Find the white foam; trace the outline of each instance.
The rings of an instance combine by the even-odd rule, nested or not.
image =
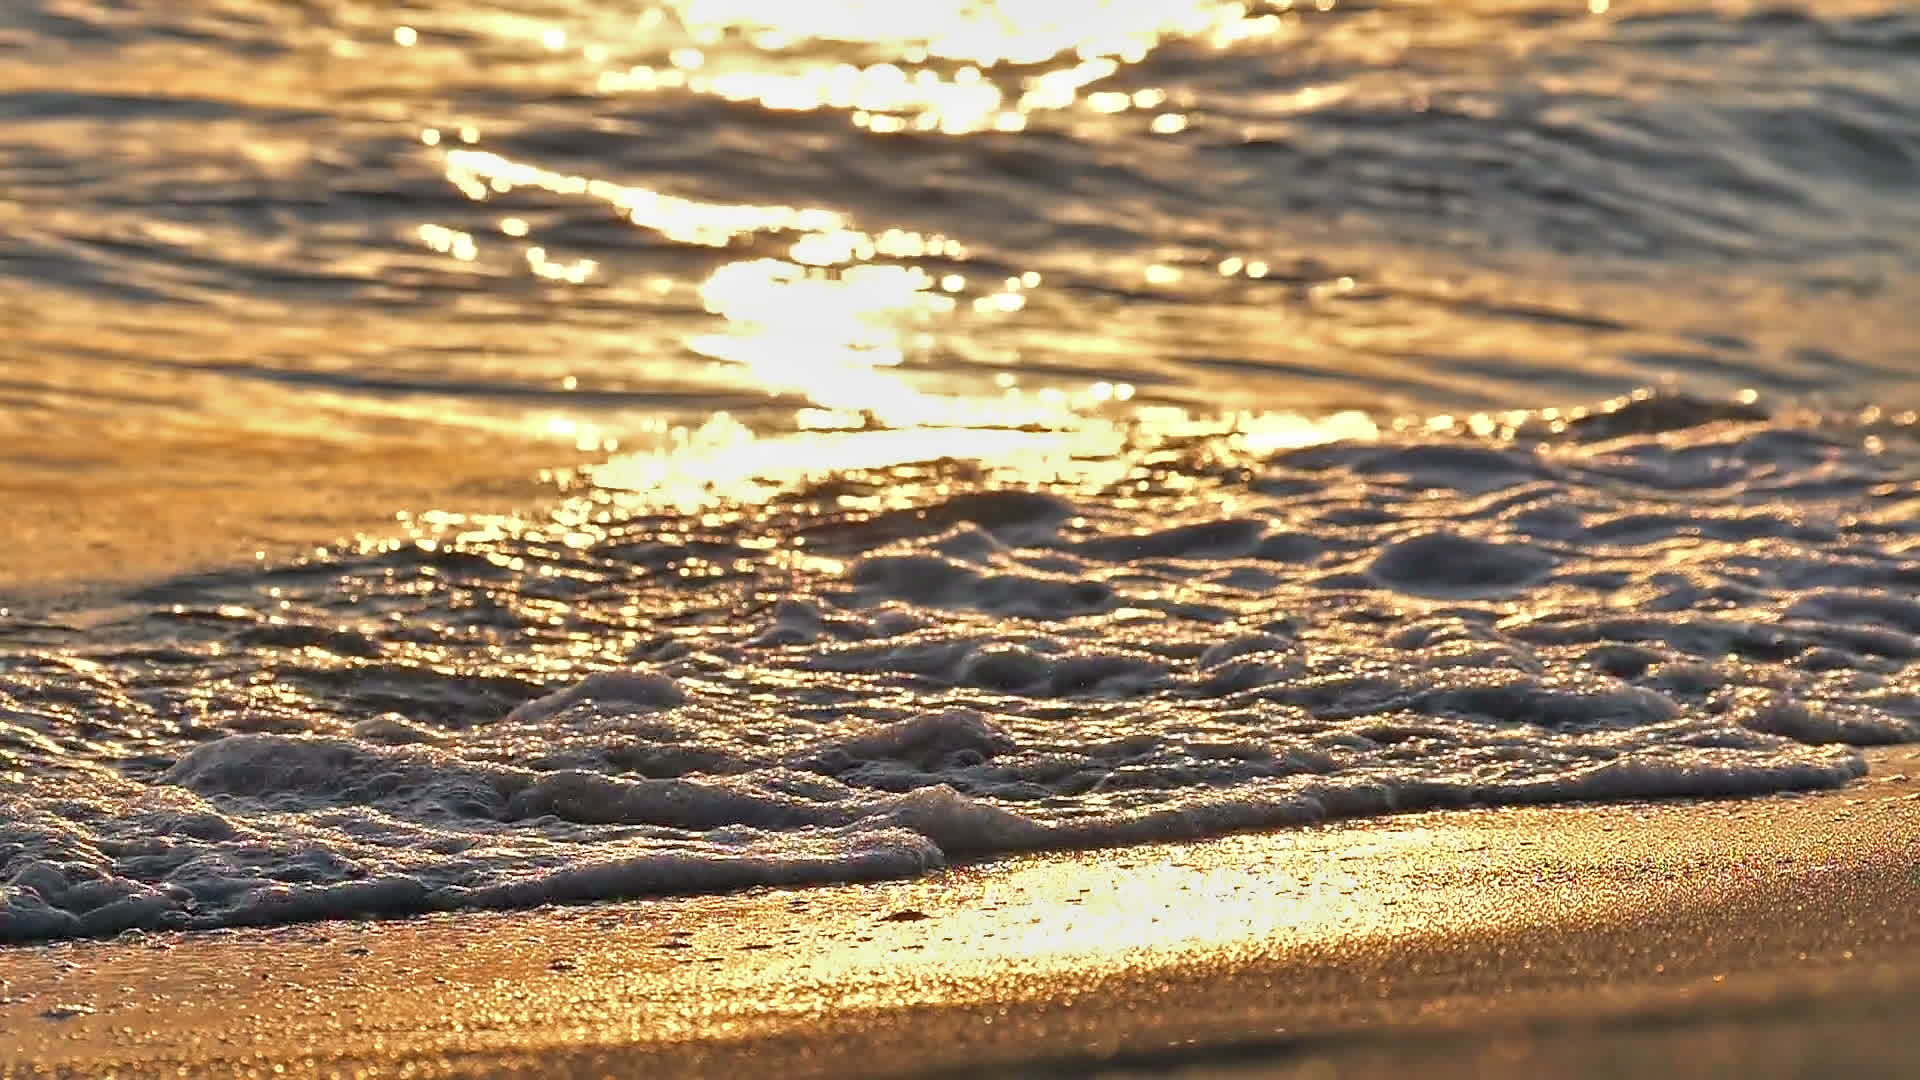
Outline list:
[[[335,565],[300,589],[270,578],[223,583],[221,597],[169,596],[170,619],[210,612],[153,664],[142,640],[102,642],[90,657],[17,653],[0,668],[0,940],[172,926],[200,927],[919,874],[958,855],[1171,839],[1426,807],[1752,793],[1840,785],[1863,772],[1857,745],[1920,738],[1920,606],[1911,601],[1920,528],[1874,504],[1912,499],[1916,459],[1742,417],[1686,428],[1687,410],[1664,404],[1556,439],[1508,445],[1437,438],[1311,448],[1248,464],[1224,514],[1221,472],[1171,473],[1166,496],[971,490],[864,520],[800,516],[810,562],[767,561],[743,521],[699,537],[674,522],[609,527],[588,549],[506,537],[474,541],[485,559],[446,549]],[[734,582],[692,588],[672,569],[731,561]],[[230,600],[274,588],[288,607]],[[347,634],[367,648],[319,648]],[[368,606],[338,615],[342,594]]]

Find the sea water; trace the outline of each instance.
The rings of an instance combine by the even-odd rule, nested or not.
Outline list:
[[[463,425],[526,441],[561,433],[594,463],[550,472],[548,498],[518,514],[473,514],[452,489],[351,537],[315,518],[301,553],[168,575],[100,598],[0,613],[0,940],[265,923],[910,875],[968,856],[1183,838],[1417,809],[1834,788],[1862,775],[1861,745],[1920,739],[1920,527],[1915,265],[1920,245],[1920,20],[1900,4],[1101,2],[1042,4],[669,2],[316,3],[27,1],[0,12],[0,432],[17,477],[72,476],[76,493],[144,456],[195,448],[215,478],[271,433],[427,446]],[[75,494],[75,515],[127,513]]]

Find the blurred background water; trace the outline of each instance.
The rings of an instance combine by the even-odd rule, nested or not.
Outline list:
[[[1509,410],[1583,403],[1664,379],[1706,396],[1753,392],[1813,406],[1913,405],[1920,249],[1920,14],[1893,0],[1761,4],[1676,0],[1101,0],[884,2],[825,0],[13,0],[0,14],[0,446],[28,522],[156,512],[200,488],[259,489],[208,527],[244,541],[326,534],[329,501],[448,506],[526,481],[538,463],[739,443],[803,429],[1069,430],[1083,424],[1253,413],[1450,416],[1489,429]]]

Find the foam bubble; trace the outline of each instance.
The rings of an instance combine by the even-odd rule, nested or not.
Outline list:
[[[514,709],[506,718],[509,723],[531,723],[546,719],[580,702],[591,701],[632,706],[670,707],[684,702],[684,696],[672,680],[654,674],[625,672],[598,672],[573,685],[528,702]]]
[[[1125,490],[1063,479],[1049,492],[1002,490],[958,470],[888,506],[892,477],[839,477],[831,498],[800,493],[775,516],[576,525],[566,546],[533,529],[155,588],[152,613],[61,649],[0,654],[0,941],[248,924],[912,875],[962,855],[1171,839],[1421,808],[1588,799],[1736,795],[1843,784],[1864,770],[1857,745],[1920,739],[1920,606],[1913,603],[1920,456],[1706,406],[1661,401],[1513,443],[1429,435],[1300,450],[1219,468],[1229,445],[1117,462]],[[872,512],[828,514],[865,481]]]

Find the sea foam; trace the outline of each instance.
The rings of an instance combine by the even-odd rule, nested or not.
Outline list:
[[[0,654],[0,940],[265,923],[915,875],[963,856],[1195,837],[1415,809],[1599,799],[1741,795],[1842,785],[1865,771],[1857,745],[1920,739],[1920,603],[1914,453],[1853,425],[1797,426],[1655,398],[1562,430],[1496,440],[1435,434],[1250,457],[1222,440],[1137,451],[1125,483],[1063,480],[1029,491],[992,478],[914,487],[877,472],[728,516],[604,515],[589,528],[502,530],[158,586],[134,598],[145,611],[108,628]]]

